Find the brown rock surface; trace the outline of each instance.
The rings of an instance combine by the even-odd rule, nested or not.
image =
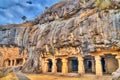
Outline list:
[[[120,47],[120,11],[119,2],[115,1],[117,3],[115,4],[111,4],[114,2],[111,2],[109,6],[104,8],[101,9],[103,10],[97,9],[101,6],[95,7],[93,6],[95,2],[95,0],[91,0],[87,2],[82,2],[82,0],[68,0],[61,2],[49,8],[40,16],[34,20],[29,21],[25,23],[16,25],[17,24],[7,26],[5,27],[1,26],[0,33],[0,44],[8,45],[12,44],[13,45],[19,46],[21,50],[25,49],[29,52],[29,57],[23,68],[23,72],[36,72],[40,71],[39,68],[41,65],[39,57],[40,57],[44,54],[51,53],[51,54],[55,54],[56,53],[55,49],[59,49],[63,47],[69,46],[76,47],[81,51],[83,56],[89,54],[87,53],[96,51],[96,47],[97,48],[111,49],[113,45],[114,46]]]

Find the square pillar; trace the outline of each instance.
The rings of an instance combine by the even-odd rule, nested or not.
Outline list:
[[[44,68],[43,73],[44,73],[48,72],[48,61],[44,61]]]
[[[68,72],[71,72],[72,70],[72,61],[70,59],[68,62]]]
[[[118,61],[118,66],[120,69],[120,56],[116,56],[116,58]]]
[[[42,73],[44,73],[45,63],[45,61],[42,57],[41,66]]]
[[[12,66],[13,62],[13,60],[10,60],[10,66]]]
[[[16,59],[14,59],[14,66],[16,66]]]
[[[56,58],[52,59],[52,64],[53,62],[52,67],[52,73],[56,73],[57,71],[56,63],[56,59],[54,59]]]
[[[25,61],[26,61],[24,57],[23,60],[22,66],[23,64],[24,66]]]
[[[62,58],[62,72],[63,74],[68,73],[68,60],[66,58]]]
[[[95,58],[96,64],[95,62],[96,70],[96,75],[101,76],[103,75],[102,66],[101,61],[101,57],[99,56],[95,56]]]
[[[80,74],[84,74],[85,73],[84,64],[84,60],[79,54],[78,61],[78,73]]]
[[[5,63],[5,67],[8,67],[8,60],[6,60]]]
[[[92,72],[95,72],[95,62],[96,61],[92,60]]]

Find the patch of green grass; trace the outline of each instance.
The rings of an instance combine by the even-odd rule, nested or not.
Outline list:
[[[96,43],[96,38],[94,36],[93,41],[93,43]]]

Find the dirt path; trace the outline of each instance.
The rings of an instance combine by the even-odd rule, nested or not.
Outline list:
[[[26,74],[26,76],[32,80],[112,80],[112,77],[110,76],[98,76],[91,74],[86,74],[83,76],[78,76],[74,77],[75,75],[74,74],[70,74],[69,76],[55,75],[54,73],[54,75],[50,74],[51,75],[47,74]]]
[[[17,76],[19,80],[31,80],[29,78],[24,75],[24,74],[20,72],[16,72],[16,76]]]
[[[12,67],[13,70],[19,80],[31,80],[29,78],[25,76],[22,72],[18,71],[16,73],[15,68],[16,67]]]

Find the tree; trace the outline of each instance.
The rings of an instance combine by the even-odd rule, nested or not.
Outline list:
[[[25,16],[20,17],[23,19],[21,20],[26,20],[28,18]]]

